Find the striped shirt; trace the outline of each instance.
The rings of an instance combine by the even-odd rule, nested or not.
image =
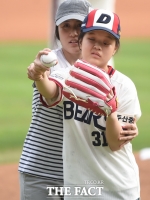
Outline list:
[[[25,140],[22,153],[19,164],[19,171],[23,173],[27,173],[36,176],[47,178],[52,180],[63,181],[63,162],[62,158],[63,136],[63,108],[58,105],[52,108],[48,108],[44,107],[40,101],[40,95],[35,86],[33,91],[32,112],[32,120],[27,134]],[[54,51],[56,54],[58,59],[58,63],[52,70],[58,69],[59,67],[66,68],[71,65],[66,61],[64,57],[61,48]]]

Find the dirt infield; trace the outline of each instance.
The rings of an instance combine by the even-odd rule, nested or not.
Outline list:
[[[0,11],[1,26],[0,37],[0,41],[27,40],[48,40],[50,33],[49,29],[50,25],[49,15],[49,9],[51,5],[51,0],[38,1],[36,0],[27,0],[23,1],[17,0],[0,0],[1,12]],[[120,17],[121,21],[121,25],[122,35],[123,38],[134,38],[136,37],[141,38],[145,37],[150,38],[150,30],[149,15],[150,1],[148,0],[143,1],[139,0],[126,1],[116,0],[116,11]],[[18,173],[17,169],[19,164],[15,164],[5,165],[0,165],[0,200],[19,200],[19,184]],[[141,194],[142,200],[149,200],[150,192],[150,160],[140,161],[138,154],[135,154],[137,162],[139,166],[140,171],[141,187]]]
[[[51,28],[51,24],[49,19],[51,14],[50,9],[51,4],[51,0],[38,1],[36,0],[27,0],[23,1],[17,0],[9,1],[11,0],[0,0],[1,12],[0,11],[1,26],[0,37],[0,41],[19,40],[49,40],[50,32]],[[116,11],[120,18],[121,22],[121,37],[150,37],[150,29],[149,16],[150,0],[134,0],[130,1],[116,0]]]
[[[0,168],[0,199],[3,200],[19,200],[19,185],[18,168],[18,164],[11,164],[9,165],[1,165]],[[147,160],[141,161],[138,155],[139,154],[135,154],[136,159],[140,170],[141,188],[141,194],[142,200],[149,200],[150,192],[150,175],[149,177],[150,171],[150,160]],[[133,199],[129,199],[127,200],[131,200]]]

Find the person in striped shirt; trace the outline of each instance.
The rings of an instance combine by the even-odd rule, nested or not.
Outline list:
[[[63,196],[49,196],[47,187],[51,185],[54,186],[63,186],[63,163],[62,156],[63,134],[63,112],[62,107],[58,105],[51,109],[44,107],[40,101],[40,95],[34,83],[33,86],[32,116],[31,123],[26,137],[24,142],[23,149],[20,160],[19,164],[20,182],[20,200],[47,200],[47,198],[52,199],[63,199]],[[52,71],[57,69],[60,67],[67,68],[74,64],[77,59],[80,58],[81,52],[78,46],[78,38],[80,31],[81,24],[85,17],[88,13],[91,5],[88,1],[84,0],[67,0],[60,5],[57,11],[55,20],[56,28],[55,34],[57,41],[60,41],[62,47],[58,49],[54,50],[58,58],[59,64],[50,69]]]

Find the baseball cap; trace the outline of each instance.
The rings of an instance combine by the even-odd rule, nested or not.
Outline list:
[[[81,27],[81,31],[84,32],[88,32],[94,30],[103,30],[108,32],[114,36],[115,38],[120,39],[121,30],[120,27],[120,21],[118,15],[110,11],[102,9],[94,9],[89,13],[82,23]]]
[[[63,22],[70,19],[76,19],[81,21],[85,20],[84,19],[87,15],[92,9],[91,5],[88,1],[84,0],[65,0],[65,1],[61,3],[56,13],[55,21],[57,26],[61,24]]]

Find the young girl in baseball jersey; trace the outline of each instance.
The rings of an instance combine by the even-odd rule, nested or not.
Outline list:
[[[79,199],[92,199],[115,200],[128,200],[126,199],[137,200],[140,196],[139,171],[132,150],[132,144],[129,143],[120,148],[122,141],[119,140],[120,134],[122,130],[122,122],[130,120],[130,117],[125,116],[134,116],[137,122],[141,115],[141,112],[136,89],[134,83],[126,76],[116,70],[114,71],[107,64],[110,58],[115,54],[119,47],[120,31],[120,24],[118,16],[110,11],[102,10],[92,10],[82,23],[81,33],[79,37],[79,45],[82,51],[82,59],[96,67],[100,68],[110,75],[110,72],[113,71],[110,78],[113,86],[115,87],[118,99],[118,106],[117,110],[106,117],[102,115],[97,115],[83,107],[76,104],[65,97],[62,98],[61,80],[59,85],[56,82],[48,79],[44,72],[43,79],[36,81],[36,85],[41,94],[41,100],[43,104],[50,107],[56,104],[63,105],[64,118],[63,122],[64,128],[63,157],[64,177],[65,186],[71,189],[65,193],[65,199],[72,199],[72,197]],[[113,95],[112,93],[108,97],[110,101]],[[36,70],[43,71],[45,67]],[[66,74],[69,72],[66,69]]]

